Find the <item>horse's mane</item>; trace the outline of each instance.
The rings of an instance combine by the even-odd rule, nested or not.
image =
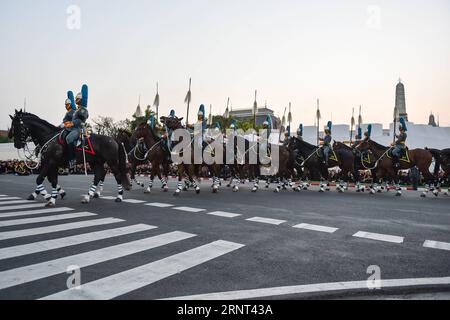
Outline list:
[[[131,137],[132,135],[132,134],[129,130],[125,129],[118,129],[118,133],[119,135],[122,134],[127,135],[125,136]]]
[[[42,125],[50,128],[53,130],[58,131],[59,129],[55,126],[47,121],[41,118],[34,114],[25,112],[22,112],[21,115],[23,117],[29,118],[36,121]]]
[[[296,143],[302,144],[304,146],[309,149],[313,150],[317,149],[317,146],[311,144],[303,140],[297,139]]]
[[[335,143],[347,150],[352,151],[353,149],[349,146],[344,143],[336,141],[335,142]]]
[[[140,124],[139,123],[138,128],[144,128],[149,130],[150,134],[151,134],[153,139],[157,141],[158,141],[162,139],[155,134],[157,133],[155,133],[153,128],[151,128],[151,127],[148,123],[144,122]]]
[[[373,145],[377,148],[384,150],[388,149],[389,147],[384,146],[378,143],[373,140],[370,140]]]

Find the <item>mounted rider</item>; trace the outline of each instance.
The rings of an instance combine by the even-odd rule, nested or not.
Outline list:
[[[296,135],[297,133],[297,139],[303,141],[303,135],[304,129],[303,124],[300,124],[298,129],[297,130]]]
[[[72,123],[73,116],[75,112],[76,108],[76,106],[73,93],[74,92],[70,91],[67,94],[68,98],[65,101],[66,114],[65,115],[61,124],[58,128],[65,129],[69,132],[73,126]]]
[[[322,150],[323,156],[324,162],[323,160],[324,165],[329,166],[329,159],[331,155],[332,151],[332,140],[333,140],[331,135],[332,131],[332,123],[330,120],[327,125],[326,127],[325,125],[324,131],[325,135],[323,139],[320,139],[320,143]]]
[[[74,112],[72,120],[72,126],[69,134],[67,135],[66,140],[68,146],[68,150],[69,166],[72,170],[76,164],[76,147],[80,145],[80,140],[81,134],[85,134],[83,132],[86,122],[89,117],[89,114],[87,109],[88,101],[88,89],[87,85],[83,85],[81,92],[77,94],[76,99],[77,110]]]
[[[352,148],[354,153],[356,153],[359,151],[355,148],[361,143],[362,139],[362,128],[360,127],[359,126],[357,134],[355,135],[355,139],[352,144]]]
[[[173,130],[166,127],[168,126],[165,125],[160,127],[161,137],[163,139],[164,143],[162,144],[162,148],[163,148],[167,155],[167,162],[172,163],[171,151],[172,143],[171,137],[172,139]],[[176,115],[175,110],[171,110],[169,115],[168,118],[175,119]]]
[[[193,130],[194,141],[197,143],[197,147],[201,150],[203,151],[205,146],[204,135],[204,133],[206,129],[206,125],[207,123],[205,115],[206,114],[205,110],[205,106],[203,104],[199,107],[197,122],[193,125],[191,125],[187,124],[187,128]]]
[[[262,130],[266,130],[266,136],[258,136],[258,138],[260,146],[260,151],[263,150],[268,154],[270,154],[270,145],[269,141],[271,134],[272,127],[272,123],[271,116],[267,115],[266,119],[263,123]]]
[[[395,170],[399,170],[400,166],[400,159],[406,149],[407,131],[407,127],[404,118],[400,118],[400,124],[399,128],[400,132],[396,137],[397,140],[393,143],[392,144],[392,158],[393,166]]]

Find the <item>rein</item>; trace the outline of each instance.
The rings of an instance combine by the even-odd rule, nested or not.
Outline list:
[[[365,166],[363,159],[363,155],[361,152],[361,163],[363,167],[367,170],[372,170],[377,168],[379,163],[388,153],[392,148],[388,148],[378,159],[375,163],[373,167],[370,168]]]
[[[149,155],[163,140],[160,140],[157,142],[147,151],[142,159],[137,156],[136,154],[136,150],[140,148],[138,146],[139,144],[139,140],[137,143],[135,147],[134,148],[134,157],[139,161],[145,161]],[[145,144],[145,141],[144,142]]]
[[[27,161],[24,161],[28,169],[33,170],[37,169],[40,166],[41,162],[42,153],[45,152],[48,146],[54,139],[60,135],[60,133],[58,133],[46,142],[42,147],[38,149],[39,151],[35,159],[32,159],[32,157],[28,157],[26,154],[27,151],[30,155],[31,153],[27,145],[23,148],[23,152],[25,157],[28,161],[32,162],[36,160],[36,166],[33,167],[28,165]],[[19,150],[21,150],[22,149],[18,149],[18,155],[20,160],[20,155]]]

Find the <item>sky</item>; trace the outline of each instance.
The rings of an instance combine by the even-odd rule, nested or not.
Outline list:
[[[287,104],[292,103],[294,124],[314,125],[316,101],[320,97],[323,120],[341,124],[350,122],[352,109],[362,105],[364,122],[389,124],[392,120],[395,101],[395,87],[400,77],[406,88],[407,111],[411,122],[426,123],[431,110],[439,116],[441,125],[450,127],[450,0],[371,0],[318,0],[314,1],[292,0],[94,0],[0,0],[0,81],[1,103],[0,128],[5,129],[10,125],[9,115],[27,99],[27,110],[55,124],[60,122],[65,112],[64,103],[67,90],[79,91],[83,83],[89,84],[90,93],[89,110],[92,118],[108,115],[119,121],[133,115],[141,94],[141,105],[153,104],[158,81],[161,95],[160,114],[168,114],[173,107],[179,116],[187,116],[184,100],[188,87],[188,79],[192,77],[192,105],[190,118],[194,118],[200,104],[212,105],[213,114],[224,114],[228,96],[234,108],[252,107],[254,91],[258,89],[258,103],[261,107],[267,103],[281,117]],[[71,11],[71,5],[80,11]]]

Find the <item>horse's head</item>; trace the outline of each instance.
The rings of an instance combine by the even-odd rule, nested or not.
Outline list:
[[[9,135],[10,139],[14,138],[14,144],[15,148],[19,149],[23,149],[25,147],[27,140],[29,136],[29,129],[26,124],[25,124],[22,110],[19,111],[15,110],[15,112],[14,116],[9,115],[12,121],[11,130],[10,128]]]
[[[181,129],[182,128],[182,124],[181,123],[184,118],[172,117],[161,117],[161,123],[163,123],[168,129],[173,130]]]
[[[366,152],[371,149],[370,139],[366,138],[367,139],[362,140],[356,148],[358,150],[361,152]]]

